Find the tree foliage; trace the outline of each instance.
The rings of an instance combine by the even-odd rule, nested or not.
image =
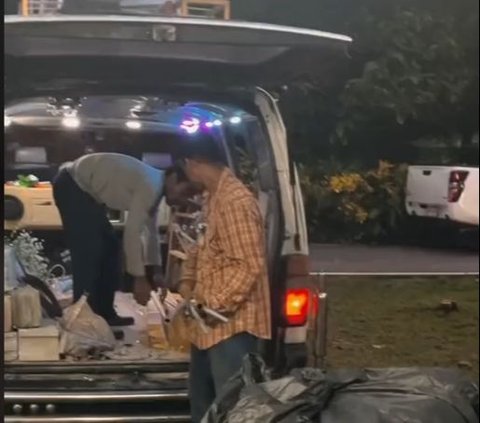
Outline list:
[[[344,145],[365,142],[365,138],[376,141],[375,145],[380,154],[385,150],[382,146],[387,143],[407,141],[428,135],[449,136],[465,134],[466,142],[473,137],[475,129],[471,119],[476,110],[471,110],[471,90],[478,81],[478,68],[468,65],[468,51],[452,17],[436,17],[428,11],[409,9],[400,9],[395,11],[391,19],[387,21],[372,16],[367,20],[369,31],[373,30],[378,36],[373,48],[377,51],[375,59],[365,62],[361,76],[348,80],[341,95],[342,112],[331,139]]]
[[[289,0],[261,1],[237,0],[233,10],[247,18],[277,23],[310,27],[349,34],[355,41],[350,51],[351,58],[348,73],[338,75],[336,82],[326,89],[315,84],[315,75],[311,81],[291,87],[281,101],[291,131],[290,138],[295,144],[293,150],[299,159],[308,161],[313,156],[332,157],[349,162],[361,160],[367,166],[373,166],[380,158],[398,162],[412,159],[411,141],[423,137],[455,138],[459,136],[465,144],[470,143],[478,128],[478,0],[459,0],[455,2],[443,0],[305,0],[294,2]]]
[[[405,167],[400,164],[421,161],[431,164],[459,163],[464,154],[447,144],[459,139],[464,146],[474,147],[467,153],[478,163],[478,81],[479,75],[478,0],[296,0],[233,0],[234,12],[239,18],[307,27],[348,34],[355,40],[349,51],[351,57],[346,71],[337,73],[333,82],[328,85],[318,83],[316,76],[291,86],[281,96],[280,104],[289,129],[290,151],[301,164],[301,175],[310,233],[314,241],[399,241],[403,237],[415,238],[404,209]],[[443,147],[441,151],[423,150],[412,142],[421,139]]]

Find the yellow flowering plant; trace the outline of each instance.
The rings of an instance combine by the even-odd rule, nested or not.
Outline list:
[[[321,165],[313,167],[302,167],[301,172],[306,204],[307,214],[311,235],[314,240],[326,242],[359,241],[379,242],[395,236],[399,232],[405,215],[403,205],[406,167],[402,165],[395,165],[381,160],[375,168],[364,171],[347,169],[343,170],[335,169],[329,169]]]

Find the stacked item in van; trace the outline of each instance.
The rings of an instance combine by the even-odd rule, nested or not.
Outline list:
[[[24,233],[19,235],[13,244],[4,244],[4,357],[5,361],[19,360],[24,361],[52,361],[59,360],[59,339],[60,331],[58,325],[54,320],[46,318],[42,312],[42,308],[48,308],[51,317],[57,317],[62,312],[52,304],[53,296],[43,296],[41,289],[37,284],[41,283],[40,279],[25,272],[25,267],[34,273],[42,272],[44,261],[38,254],[39,246],[37,240]],[[29,254],[29,259],[27,266],[22,266],[17,258],[16,249],[23,244],[25,252]],[[29,252],[29,248],[35,250]]]
[[[5,292],[4,299],[4,357],[5,361],[11,361],[15,360],[26,361],[54,361],[59,360],[60,356],[59,347],[59,339],[60,331],[57,323],[53,320],[43,318],[42,313],[42,309],[39,291],[28,285],[23,286],[19,285],[15,289]]]
[[[123,335],[116,341],[114,332],[103,319],[92,311],[87,302],[87,295],[72,305],[73,278],[67,274],[68,258],[62,256],[60,261],[52,267],[50,262],[45,257],[42,242],[25,231],[15,233],[5,244],[5,331],[5,360],[46,361],[68,358],[76,360],[112,358],[112,354],[117,358],[131,359],[135,356],[167,355],[171,353],[188,353],[190,346],[188,335],[190,324],[199,324],[204,330],[208,330],[198,313],[199,305],[184,302],[180,294],[175,294],[183,263],[187,256],[190,248],[194,247],[204,229],[203,220],[197,203],[193,203],[184,213],[173,213],[169,226],[169,252],[166,269],[167,286],[152,295],[147,307],[138,306],[131,294],[117,292],[115,300],[116,311],[120,315],[134,316],[134,326],[122,328]],[[186,314],[192,318],[186,319]]]

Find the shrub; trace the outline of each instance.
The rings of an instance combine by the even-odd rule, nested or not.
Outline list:
[[[376,168],[364,171],[348,168],[341,170],[338,165],[327,164],[320,162],[315,165],[301,166],[301,180],[304,192],[307,217],[311,240],[319,242],[349,242],[353,241],[372,242],[393,241],[399,237],[405,220],[404,203],[404,191],[406,179],[406,165],[395,165],[381,160]]]

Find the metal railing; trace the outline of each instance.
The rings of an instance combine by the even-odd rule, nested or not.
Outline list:
[[[479,272],[311,272],[310,275],[312,277],[341,276],[351,276],[360,277],[364,276],[383,277],[427,277],[450,276],[479,276]]]

